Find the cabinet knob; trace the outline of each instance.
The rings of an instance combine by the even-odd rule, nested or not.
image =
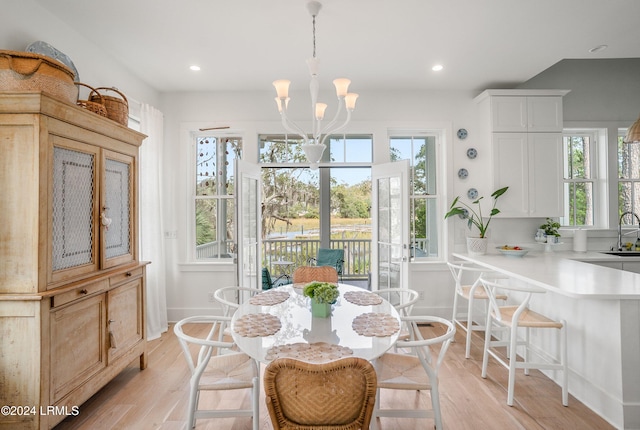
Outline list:
[[[108,324],[114,323],[116,321],[114,320],[110,320],[112,319],[108,320]]]
[[[79,292],[80,294],[85,295],[88,293],[87,289],[81,289]]]
[[[126,272],[125,276],[130,277],[132,276],[132,273],[130,272]]]

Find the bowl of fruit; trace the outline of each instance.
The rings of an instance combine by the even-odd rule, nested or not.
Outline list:
[[[520,258],[527,254],[529,250],[519,246],[504,245],[496,248],[502,254],[508,257],[515,257]]]

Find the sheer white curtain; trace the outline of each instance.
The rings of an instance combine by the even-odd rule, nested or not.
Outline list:
[[[162,180],[161,169],[163,156],[163,115],[160,111],[149,105],[142,104],[140,116],[140,131],[148,136],[144,141],[140,149],[140,184],[139,209],[140,223],[139,227],[140,235],[140,260],[152,262],[146,268],[147,278],[146,301],[146,332],[148,340],[155,339],[168,329],[166,300],[165,263],[165,249],[163,235],[164,230],[162,204]]]

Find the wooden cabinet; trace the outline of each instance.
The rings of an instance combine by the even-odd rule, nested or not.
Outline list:
[[[491,141],[493,182],[493,190],[509,185],[509,190],[500,200],[501,217],[555,217],[563,215],[563,181],[562,126],[563,122],[562,109],[562,97],[568,91],[544,90],[487,90],[477,97],[485,130],[482,133]]]
[[[34,407],[38,414],[0,415],[0,429],[49,429],[66,417],[65,413],[79,406],[133,361],[138,359],[141,368],[146,367],[146,341],[144,329],[145,262],[139,262],[137,241],[138,149],[145,136],[115,122],[37,92],[0,92],[0,210],[0,348],[1,352],[0,401],[1,405]],[[55,413],[39,413],[53,406]]]

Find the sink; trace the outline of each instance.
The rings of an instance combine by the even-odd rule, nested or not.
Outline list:
[[[640,257],[640,251],[608,251],[606,252],[602,252],[600,253],[611,255],[619,256]]]

